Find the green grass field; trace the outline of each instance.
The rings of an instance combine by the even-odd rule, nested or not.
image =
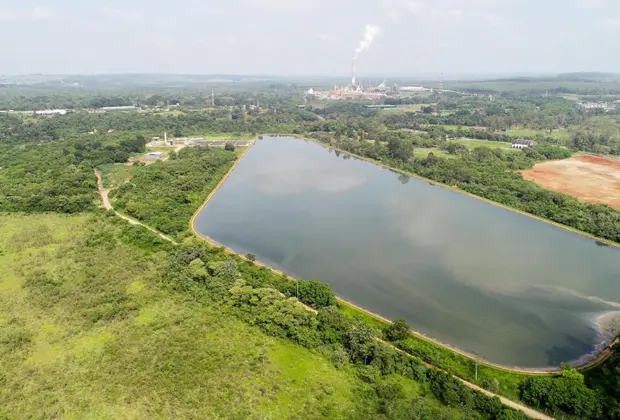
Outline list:
[[[519,391],[518,387],[521,382],[528,378],[528,375],[511,372],[488,365],[482,362],[478,363],[478,379],[476,379],[474,360],[414,335],[410,335],[403,343],[408,353],[416,356],[459,377],[481,386],[485,379],[498,379],[500,386],[499,393],[504,396],[515,401],[519,401]],[[388,324],[384,320],[344,303],[340,303],[340,311],[350,317],[362,320],[378,330],[385,328]]]
[[[149,147],[146,149],[148,153],[149,152],[154,151],[169,152],[173,151],[177,148],[174,146],[159,146],[155,147]]]
[[[216,141],[233,140],[252,140],[256,138],[256,136],[252,136],[251,133],[229,133],[227,134],[215,134],[201,135],[206,140]]]
[[[449,154],[446,152],[440,149],[422,148],[414,148],[414,157],[419,159],[424,158],[425,158],[432,152],[435,156],[440,157],[442,157],[451,158],[455,156]]]
[[[502,133],[514,137],[536,137],[538,136],[549,137],[560,140],[566,140],[570,138],[570,134],[568,130],[564,129],[555,129],[550,134],[547,130],[527,129],[512,129]],[[483,131],[487,129],[483,127],[475,127],[452,125],[438,125],[424,124],[423,127],[440,127],[449,131],[455,131],[460,128],[467,129],[481,130]]]
[[[102,182],[104,188],[117,188],[124,183],[130,180],[136,170],[140,170],[140,167],[135,167],[130,165],[118,164],[105,164],[98,167],[102,173]]]
[[[154,114],[158,115],[169,116],[176,116],[185,115],[185,112],[181,110],[175,109],[171,109],[173,110],[168,110],[154,111]]]
[[[419,112],[423,109],[421,108],[428,106],[432,106],[432,104],[409,104],[405,105],[401,105],[396,109],[391,109],[381,111],[383,112],[392,112],[396,111],[405,112]]]
[[[499,149],[517,150],[515,149],[511,149],[511,143],[505,142],[500,142],[483,140],[469,139],[460,139],[458,140],[450,140],[450,142],[461,144],[467,146],[470,150],[478,147],[501,148]]]
[[[449,131],[455,131],[460,128],[464,129],[468,129],[485,130],[485,127],[481,127],[461,126],[457,125],[441,124],[421,124],[421,127],[429,128],[430,127],[439,127]]]
[[[517,137],[538,137],[536,136],[550,137],[559,140],[566,140],[570,138],[570,133],[565,129],[559,129],[553,130],[550,134],[547,130],[525,129],[514,129],[506,131],[506,134]]]
[[[449,82],[445,82],[445,88],[458,90],[463,89],[469,89],[484,90],[502,92],[510,92],[536,90],[541,91],[562,88],[570,89],[585,93],[590,91],[607,90],[620,91],[620,84],[613,82],[595,82],[568,80],[552,79],[529,79],[525,78],[521,80],[501,80]]]
[[[332,419],[369,418],[357,411],[377,397],[371,386],[360,379],[351,365],[337,368],[325,357],[285,340],[271,337],[237,319],[224,308],[204,299],[204,289],[197,284],[193,290],[176,291],[161,282],[161,271],[166,259],[166,250],[152,251],[136,245],[139,227],[134,227],[110,217],[49,215],[0,215],[0,363],[0,418],[132,419],[137,418],[278,419]],[[424,403],[439,409],[440,405],[423,385],[395,376],[384,380],[401,382],[406,395],[401,404],[424,397]],[[462,418],[456,409],[448,411],[448,418]]]
[[[324,359],[300,347],[267,336],[237,320],[185,296],[162,289],[157,282],[158,258],[149,258],[126,245],[119,244],[113,249],[90,249],[83,246],[90,236],[110,232],[103,226],[94,225],[85,217],[41,216],[0,216],[3,276],[0,280],[0,324],[4,326],[0,335],[0,355],[3,361],[0,417],[27,418],[261,418],[257,413],[270,413],[271,418],[289,418],[324,409],[343,419],[354,406],[353,389],[360,385],[355,377],[336,369]]]

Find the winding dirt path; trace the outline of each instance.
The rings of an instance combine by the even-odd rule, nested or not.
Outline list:
[[[109,190],[104,189],[102,179],[102,174],[99,169],[95,169],[95,174],[97,178],[97,186],[100,197],[104,207],[107,210],[112,210],[120,218],[128,222],[133,225],[139,225],[145,228],[154,233],[163,239],[172,243],[178,246],[178,243],[168,236],[160,232],[155,229],[150,227],[135,219],[118,212],[113,207],[109,199]]]
[[[95,174],[97,178],[97,185],[98,191],[102,201],[103,205],[106,210],[113,210],[113,207],[112,207],[108,197],[109,192],[110,191],[103,188],[102,176],[102,172],[98,169],[95,169]]]
[[[491,392],[461,378],[453,376],[465,386],[471,389],[482,393],[490,397],[498,397],[503,405],[510,408],[524,412],[529,418],[540,420],[554,420],[550,416]],[[102,176],[101,170],[96,169],[95,174],[97,178],[97,183],[98,189],[104,208],[114,211],[116,215],[132,224],[142,226],[166,240],[178,246],[176,241],[162,233],[132,218],[115,211],[109,200],[109,190],[103,189]],[[214,189],[198,211],[194,215],[190,223],[191,229],[197,237],[199,237],[216,246],[220,245],[210,239],[199,234],[194,227],[194,219],[201,211],[234,169],[243,156],[241,155],[220,182]],[[468,357],[466,353],[450,347],[414,331],[413,333],[422,338],[461,354]],[[377,340],[401,353],[413,358],[420,360],[389,343],[377,338]],[[496,366],[508,371],[531,374],[533,372],[507,368],[500,366]],[[362,310],[376,317],[377,315],[358,307],[352,303],[339,299],[337,300]],[[426,362],[422,361],[424,365],[430,368],[440,370],[445,372],[444,370]],[[236,254],[233,250],[226,248],[227,252],[237,255],[244,259],[246,257]],[[300,302],[304,308],[315,313],[315,310]],[[276,272],[273,268],[267,266],[256,261],[255,264],[264,266]],[[545,374],[555,373],[556,372],[541,371],[536,373]],[[606,358],[596,361],[599,363]]]
[[[482,393],[487,396],[492,397],[498,397],[503,405],[516,410],[524,412],[529,417],[533,419],[546,420],[552,420],[554,418],[524,405],[515,402],[499,395],[495,394],[476,385],[463,379],[453,375],[453,377],[462,383],[462,384],[471,389]],[[390,343],[378,338],[376,340],[409,357],[418,360],[419,359],[400,349]],[[438,370],[447,373],[449,372],[423,361],[422,362],[426,367]]]

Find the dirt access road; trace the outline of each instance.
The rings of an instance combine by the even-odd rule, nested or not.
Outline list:
[[[588,203],[606,204],[620,211],[620,160],[585,154],[575,156],[569,159],[543,162],[536,164],[533,169],[522,172],[524,178],[533,181],[547,189],[568,194]]]
[[[459,381],[465,386],[473,390],[480,392],[489,397],[498,397],[503,405],[512,409],[524,412],[529,418],[540,420],[553,420],[554,418],[526,406],[505,398],[484,389],[472,383],[453,375],[454,378]],[[409,357],[415,358],[415,357],[393,345],[379,338],[376,339],[376,340]],[[439,370],[448,374],[448,372],[426,362],[422,361],[422,364],[429,368]]]
[[[542,420],[553,420],[553,418],[528,407],[510,400],[481,388],[474,384],[455,376],[455,378],[469,388],[480,392],[490,397],[498,397],[503,405],[510,408],[524,412],[528,416],[533,419]],[[114,210],[108,198],[109,191],[103,188],[102,177],[102,172],[96,169],[95,174],[97,178],[97,185],[100,196],[104,206],[108,210]],[[177,242],[160,232],[150,227],[145,225],[138,221],[115,211],[116,215],[132,224],[142,226],[154,233],[176,245]],[[407,353],[388,343],[379,339],[377,340],[410,357],[414,357]],[[429,368],[443,370],[425,362],[421,362]],[[307,310],[317,313],[316,310],[302,303]]]
[[[100,170],[95,169],[95,174],[97,178],[97,186],[100,197],[102,202],[105,209],[114,211],[117,216],[125,220],[133,225],[139,225],[158,235],[163,239],[172,243],[176,245],[178,243],[176,241],[161,232],[142,223],[137,220],[125,215],[115,211],[109,200],[109,191],[103,188],[102,178],[102,174]]]

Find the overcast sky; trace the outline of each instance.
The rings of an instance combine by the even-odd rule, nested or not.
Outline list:
[[[113,73],[136,72],[265,74],[280,75],[348,75],[353,52],[361,40],[367,24],[378,26],[381,30],[371,47],[359,56],[358,67],[359,75],[434,75],[549,73],[572,71],[620,71],[620,1],[616,0],[199,0],[115,0],[97,1],[75,0],[0,0],[0,74],[47,73]]]

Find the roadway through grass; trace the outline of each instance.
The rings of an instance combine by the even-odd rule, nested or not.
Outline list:
[[[486,140],[468,139],[459,139],[457,140],[450,140],[451,143],[454,143],[464,145],[470,149],[470,150],[475,148],[482,147],[496,148],[504,150],[517,151],[520,149],[511,149],[511,143],[507,142],[491,141]]]

